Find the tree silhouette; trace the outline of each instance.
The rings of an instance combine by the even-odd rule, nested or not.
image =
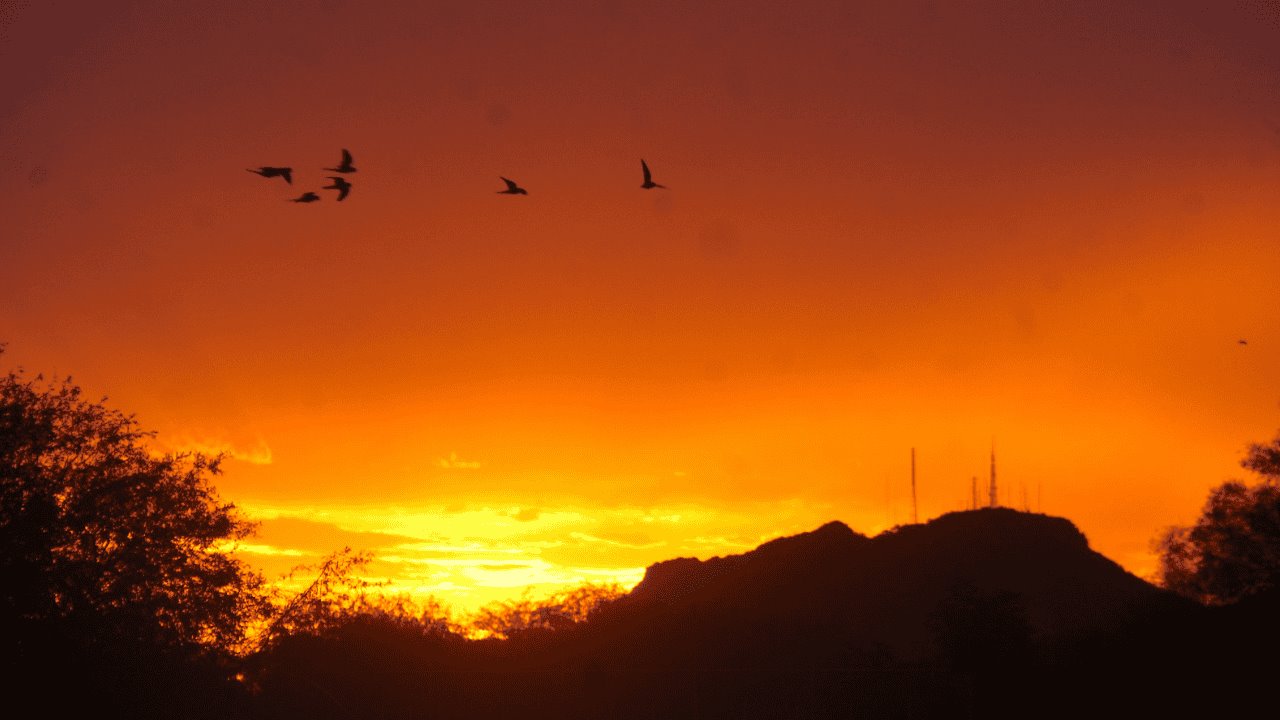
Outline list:
[[[230,506],[219,501],[209,479],[219,472],[219,458],[197,454],[157,455],[146,444],[153,433],[143,431],[134,417],[85,399],[70,378],[50,382],[17,370],[0,377],[0,631],[14,640],[3,650],[18,665],[62,641],[64,652],[93,652],[133,658],[145,653],[197,655],[209,650],[232,650],[243,640],[246,628],[267,610],[259,577],[227,552],[231,543],[253,530]]]
[[[1280,585],[1280,440],[1280,436],[1266,444],[1251,444],[1241,465],[1260,476],[1260,482],[1250,485],[1237,481],[1228,481],[1212,490],[1199,518],[1192,527],[1172,527],[1156,543],[1161,556],[1160,575],[1165,587],[1207,604],[1228,604]]]

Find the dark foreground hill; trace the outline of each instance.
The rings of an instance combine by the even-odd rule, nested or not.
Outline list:
[[[1067,520],[1002,509],[947,514],[926,524],[902,527],[869,539],[833,521],[812,532],[771,541],[746,554],[709,560],[677,559],[653,565],[623,604],[651,635],[658,618],[674,619],[683,630],[696,625],[732,639],[731,627],[780,635],[779,642],[799,633],[809,650],[827,644],[831,660],[856,661],[859,657],[921,661],[937,654],[939,634],[966,629],[945,626],[983,621],[1025,634],[1027,640],[1059,642],[1113,627],[1141,609],[1182,607],[1183,602],[1131,575],[1115,563],[1089,549],[1086,538]],[[983,604],[1000,617],[962,617]],[[747,648],[733,647],[732,657],[743,658]]]
[[[630,594],[595,613],[589,622],[568,630],[529,632],[507,641],[463,642],[456,638],[411,636],[393,628],[356,624],[326,638],[299,638],[258,659],[253,712],[263,718],[848,718],[1153,716],[1182,717],[1218,716],[1270,697],[1252,679],[1270,683],[1265,667],[1244,658],[1275,647],[1277,603],[1263,598],[1247,606],[1216,610],[1194,606],[1138,579],[1090,549],[1084,536],[1067,520],[1000,508],[953,514],[867,538],[838,523],[767,543],[746,554],[707,560],[677,559],[655,564]]]

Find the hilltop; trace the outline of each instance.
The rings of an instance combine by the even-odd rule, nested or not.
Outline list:
[[[924,524],[903,526],[869,538],[836,521],[809,532],[774,540],[744,554],[706,560],[680,558],[653,564],[622,604],[637,618],[656,616],[719,625],[737,621],[745,627],[787,622],[793,631],[799,618],[818,635],[833,636],[871,652],[892,651],[895,657],[921,658],[930,654],[939,606],[950,597],[1007,598],[1010,612],[1024,615],[1032,634],[1039,641],[1074,636],[1112,626],[1147,604],[1182,605],[1182,601],[1128,573],[1116,563],[1089,548],[1086,538],[1069,520],[999,508],[945,514]]]
[[[946,514],[925,524],[899,527],[871,538],[835,521],[811,531],[770,541],[747,553],[709,559],[678,558],[651,565],[633,591],[597,616],[583,634],[591,635],[596,650],[648,669],[681,667],[786,668],[881,668],[891,666],[990,662],[1002,666],[1029,658],[1039,648],[1067,646],[1110,633],[1143,614],[1188,612],[1191,604],[1141,580],[1090,548],[1084,535],[1065,519],[999,508]]]

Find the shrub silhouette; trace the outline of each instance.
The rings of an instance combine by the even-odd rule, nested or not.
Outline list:
[[[291,571],[286,579],[303,572],[315,571],[316,577],[300,592],[290,595],[279,589],[274,592],[274,610],[270,619],[257,634],[256,649],[260,650],[285,637],[300,635],[321,635],[345,624],[355,617],[365,613],[380,612],[379,608],[372,604],[366,591],[375,584],[360,578],[355,574],[373,559],[368,553],[356,553],[347,547],[328,556],[317,566],[298,566]]]
[[[512,639],[540,632],[569,629],[588,620],[591,615],[626,594],[617,584],[585,584],[578,587],[554,594],[542,600],[535,600],[527,598],[490,604],[482,608],[470,618],[469,625],[472,632],[487,636],[505,639]]]

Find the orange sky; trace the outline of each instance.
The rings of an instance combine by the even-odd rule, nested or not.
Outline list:
[[[349,544],[378,552],[377,574],[461,606],[584,580],[635,581],[646,564],[678,555],[723,555],[836,517],[869,534],[909,519],[909,451],[917,447],[922,518],[964,506],[995,438],[1005,488],[1079,524],[1096,548],[1140,574],[1151,570],[1148,544],[1164,525],[1193,519],[1209,486],[1235,475],[1246,443],[1271,439],[1280,427],[1280,6],[1275,2],[1060,2],[643,2],[214,2],[177,10],[168,2],[79,3],[52,0],[0,4],[0,331],[7,364],[71,375],[157,431],[165,448],[231,451],[219,491],[263,523],[248,556],[272,574]],[[345,146],[359,169],[348,201],[294,205],[283,200],[319,186]],[[293,165],[294,187],[243,172],[259,165]],[[670,190],[640,191],[639,157]],[[528,197],[501,197],[499,174],[519,180]]]

